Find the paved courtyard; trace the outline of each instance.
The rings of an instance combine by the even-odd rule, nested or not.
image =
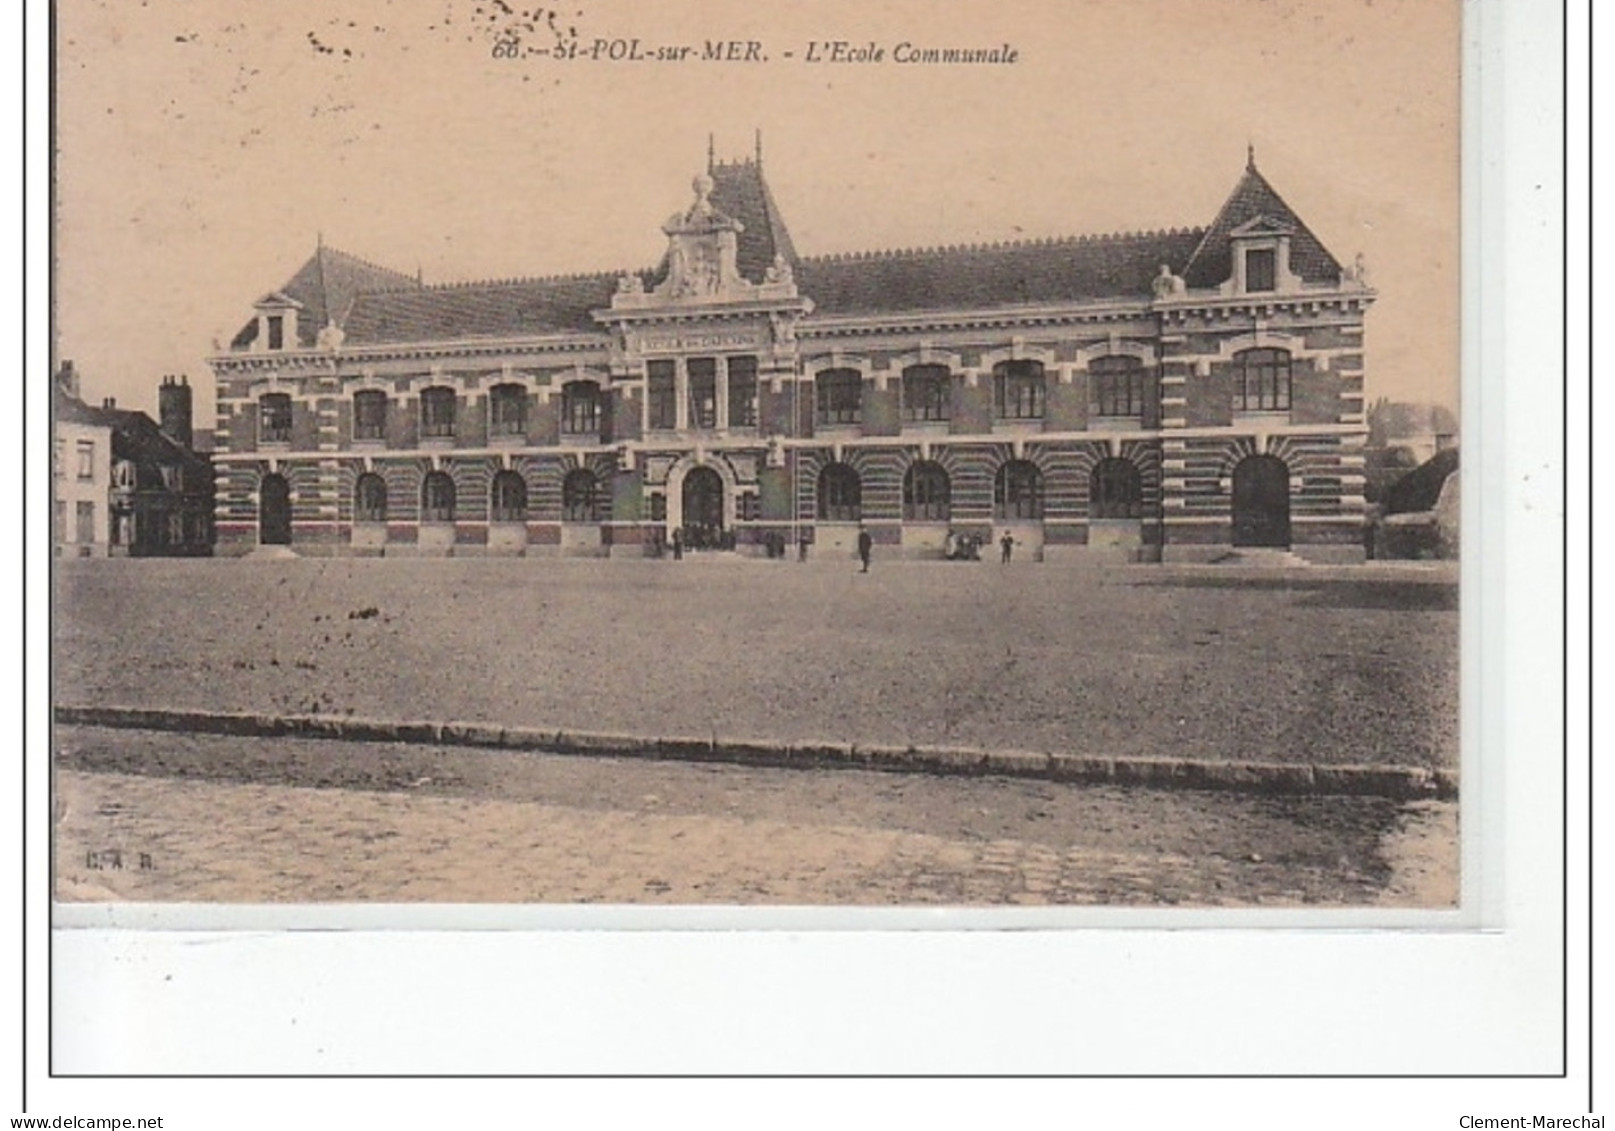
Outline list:
[[[62,727],[57,729],[56,889],[59,899],[233,902],[387,901],[807,905],[1452,906],[1457,893],[1456,805],[1353,797],[1270,797],[857,771],[809,771],[396,745],[264,739]]]
[[[684,561],[409,560],[117,561],[58,563],[54,661],[56,702],[464,720],[650,735],[1010,748],[1084,755],[1455,766],[1457,745],[1458,614],[1452,572],[1364,568],[1273,571],[880,561],[864,576],[849,561],[777,562],[691,555]]]

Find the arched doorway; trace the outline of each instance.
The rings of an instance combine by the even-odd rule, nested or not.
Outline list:
[[[271,472],[262,478],[259,489],[259,507],[260,545],[291,545],[291,503],[289,482],[284,476]]]
[[[1282,460],[1270,455],[1254,455],[1243,460],[1234,468],[1232,505],[1233,519],[1232,541],[1235,547],[1267,547],[1288,548],[1290,544],[1290,509],[1288,468]]]
[[[719,474],[710,467],[697,467],[690,470],[684,479],[682,489],[682,536],[685,546],[692,549],[720,548],[725,544],[723,492],[723,481]]]

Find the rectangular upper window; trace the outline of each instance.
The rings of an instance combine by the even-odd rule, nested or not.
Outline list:
[[[272,350],[280,350],[284,348],[284,317],[280,315],[271,315],[266,317],[267,335],[267,349]]]
[[[386,392],[378,390],[365,390],[355,393],[353,434],[356,440],[379,440],[385,437],[388,399]]]
[[[81,440],[77,442],[76,451],[77,462],[76,467],[76,472],[78,480],[90,480],[94,479],[95,445],[93,440]]]
[[[1270,249],[1261,250],[1253,249],[1245,252],[1246,276],[1246,292],[1270,292],[1276,289],[1276,252]]]
[[[950,373],[945,365],[918,365],[904,370],[901,385],[903,418],[907,421],[918,422],[946,421],[950,417],[952,385]]]
[[[755,427],[757,422],[757,358],[750,356],[740,356],[727,359],[728,391],[728,422],[730,427]]]
[[[648,411],[647,428],[653,430],[671,430],[677,427],[676,407],[675,365],[672,360],[653,360],[648,364]]]
[[[1094,359],[1088,368],[1093,385],[1093,401],[1097,415],[1109,417],[1142,417],[1144,402],[1144,370],[1139,359],[1129,356],[1106,356]]]
[[[717,424],[717,390],[716,386],[717,360],[713,358],[690,358],[687,363],[689,404],[688,409],[689,426],[694,429],[714,429]]]
[[[292,404],[290,395],[282,393],[267,393],[260,398],[260,426],[259,437],[261,443],[288,443],[292,437]]]
[[[457,399],[455,391],[447,387],[431,387],[422,390],[420,395],[421,435],[426,438],[452,438],[455,434]]]
[[[994,405],[995,417],[1001,420],[1031,420],[1044,418],[1046,403],[1046,383],[1042,364],[1032,360],[1017,360],[997,364],[994,371]]]

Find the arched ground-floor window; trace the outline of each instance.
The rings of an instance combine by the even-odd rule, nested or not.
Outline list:
[[[290,486],[286,477],[277,473],[269,473],[262,478],[259,488],[259,541],[265,545],[289,545],[291,541],[291,509]]]
[[[951,508],[951,482],[946,470],[934,461],[923,460],[912,463],[905,474],[903,486],[903,518],[907,521],[948,521]]]
[[[378,474],[372,472],[362,474],[356,479],[354,493],[354,521],[361,523],[384,523],[387,519],[387,490],[385,480]]]
[[[421,502],[421,521],[447,523],[455,522],[456,498],[456,488],[453,480],[446,472],[436,471],[427,474],[423,480]]]
[[[830,463],[822,469],[818,478],[817,491],[817,515],[820,520],[828,521],[854,522],[861,520],[861,480],[856,470],[843,463]]]
[[[1093,468],[1090,478],[1089,514],[1092,519],[1138,519],[1142,517],[1142,479],[1138,468],[1132,461],[1122,458],[1111,457],[1098,461]]]
[[[527,509],[527,487],[524,478],[515,471],[506,470],[495,474],[491,485],[490,502],[490,519],[495,522],[525,522]]]
[[[995,478],[994,499],[994,518],[1001,520],[1039,520],[1043,518],[1044,500],[1044,486],[1042,473],[1036,465],[1027,460],[1009,460],[1000,467]]]
[[[590,469],[580,468],[569,472],[563,482],[563,518],[565,522],[580,523],[594,523],[599,521],[600,500],[598,479]]]

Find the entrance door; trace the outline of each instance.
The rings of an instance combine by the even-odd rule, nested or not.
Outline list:
[[[1235,467],[1233,477],[1233,545],[1237,547],[1269,547],[1288,548],[1290,544],[1289,470],[1283,461],[1273,456],[1259,455],[1246,458]]]
[[[291,541],[291,505],[289,484],[285,477],[278,474],[268,474],[262,480],[260,486],[260,543],[264,545],[289,545]]]
[[[723,483],[717,472],[708,467],[699,467],[690,471],[684,480],[682,492],[683,522],[683,537],[686,547],[693,549],[707,549],[722,548],[725,544],[724,534]]]

